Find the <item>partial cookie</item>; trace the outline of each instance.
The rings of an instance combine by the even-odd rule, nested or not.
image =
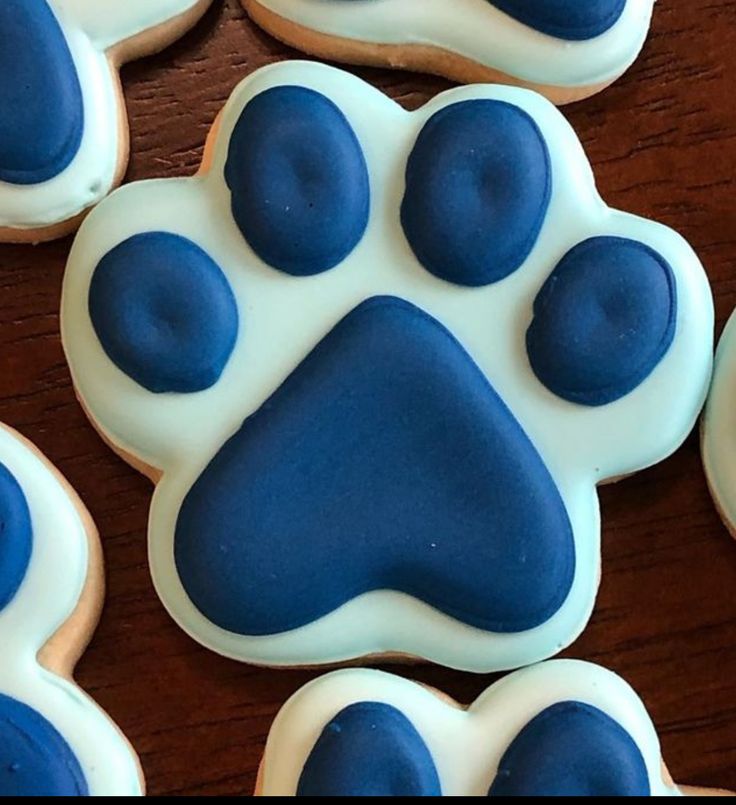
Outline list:
[[[143,794],[143,778],[135,753],[113,722],[72,680],[74,666],[87,645],[99,619],[104,593],[103,561],[97,532],[85,507],[63,478],[31,444],[8,428],[0,427],[0,638],[0,796],[118,796]]]
[[[83,215],[119,184],[127,166],[129,150],[127,118],[117,70],[124,62],[159,51],[184,34],[202,15],[213,0],[7,0],[0,3],[0,242],[39,242],[61,237],[77,228]]]
[[[649,30],[654,0],[420,0],[241,0],[253,20],[276,38],[317,57],[357,64],[400,68],[437,74],[463,83],[484,82],[508,83],[535,89],[559,105],[582,99],[607,87],[632,65],[642,48]]]
[[[662,761],[658,736],[642,701],[620,677],[598,666],[578,661],[552,661],[515,672],[489,688],[467,709],[443,695],[408,680],[373,670],[353,669],[334,672],[311,682],[295,694],[280,711],[271,728],[261,768],[256,796],[677,796],[684,793],[726,795],[723,791],[688,790],[674,785]]]
[[[525,90],[490,85],[453,89],[411,114],[356,77],[316,63],[277,64],[254,74],[235,90],[211,136],[200,177],[129,184],[108,199],[84,223],[70,255],[63,291],[61,332],[77,393],[95,425],[115,450],[157,482],[149,526],[150,557],[156,590],[178,623],[205,646],[233,658],[268,665],[332,664],[374,655],[410,655],[477,672],[517,667],[554,655],[581,633],[593,608],[600,574],[600,526],[596,485],[653,464],[674,451],[691,430],[705,398],[712,362],[713,302],[703,268],[685,240],[664,226],[610,209],[600,199],[580,143],[560,113],[540,96]]]
[[[710,490],[721,516],[732,535],[736,536],[736,425],[734,406],[736,398],[736,313],[727,322],[717,349],[712,384],[702,423],[701,436],[702,456]]]

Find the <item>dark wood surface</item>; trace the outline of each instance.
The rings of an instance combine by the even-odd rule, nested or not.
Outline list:
[[[283,701],[315,673],[259,670],[216,657],[191,641],[169,619],[153,592],[146,562],[145,530],[151,486],[103,446],[76,403],[60,344],[57,307],[69,240],[38,247],[0,246],[0,419],[25,433],[58,465],[87,503],[101,531],[108,567],[109,597],[101,625],[77,672],[79,681],[121,725],[140,754],[151,794],[251,794],[269,723]],[[704,481],[695,434],[675,456],[662,464],[601,492],[603,525],[603,581],[595,614],[585,634],[565,655],[599,662],[622,674],[642,695],[659,729],[665,758],[678,782],[736,788],[736,547],[715,512]],[[613,206],[657,219],[679,230],[699,252],[711,279],[716,300],[719,331],[736,302],[736,107],[733,84],[736,67],[736,3],[731,0],[658,0],[651,37],[637,65],[609,91],[566,110],[593,163],[603,197]],[[127,66],[122,75],[132,128],[132,160],[127,180],[188,174],[197,169],[208,128],[238,80],[259,66],[295,55],[253,27],[235,0],[218,1],[194,31],[162,55]],[[412,109],[449,85],[440,79],[385,71],[357,72]],[[441,688],[462,701],[472,700],[492,679],[421,665],[399,671]]]

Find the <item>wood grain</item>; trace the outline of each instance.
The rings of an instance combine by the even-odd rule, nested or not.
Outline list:
[[[103,446],[75,401],[59,340],[58,304],[69,240],[37,247],[0,246],[0,419],[32,438],[77,488],[99,525],[108,562],[109,598],[98,634],[78,669],[78,679],[122,726],[139,751],[152,794],[251,794],[268,725],[282,702],[314,673],[261,671],[221,659],[200,648],[175,627],[154,595],[147,570],[145,534],[150,485]],[[676,455],[659,466],[602,491],[604,574],[597,610],[586,633],[566,654],[603,663],[625,676],[640,692],[659,728],[667,763],[678,782],[736,788],[736,548],[718,519],[706,489],[694,435]],[[736,110],[731,97],[736,62],[736,4],[729,0],[658,0],[650,41],[637,65],[611,90],[565,110],[589,151],[603,196],[611,204],[674,226],[695,246],[707,268],[716,298],[719,330],[736,303],[736,191],[731,178],[736,159]],[[217,4],[191,34],[161,55],[126,67],[122,72],[132,127],[132,160],[127,180],[193,173],[198,167],[207,130],[235,84],[247,73],[264,64],[295,55],[254,28],[236,0]],[[437,78],[361,69],[359,73],[406,106],[416,107],[449,85]],[[467,702],[491,680],[427,666],[402,671]]]

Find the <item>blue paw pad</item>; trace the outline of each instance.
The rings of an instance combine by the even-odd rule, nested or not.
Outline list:
[[[242,113],[232,134],[225,171],[225,180],[232,193],[232,213],[237,224],[250,246],[264,262],[289,274],[300,276],[314,275],[338,265],[359,243],[367,226],[370,203],[369,178],[364,156],[355,134],[340,110],[325,96],[303,87],[285,86],[265,91],[251,100]]]
[[[64,36],[54,15],[45,0],[3,0],[0,4],[0,143],[0,181],[21,185],[37,184],[51,179],[59,174],[71,163],[81,144],[84,121],[83,100],[75,66]]]
[[[88,796],[88,788],[78,760],[64,739],[49,722],[34,710],[12,698],[0,694],[0,797],[25,796]]]
[[[488,796],[650,796],[649,776],[643,757],[632,737],[614,720],[597,708],[577,702],[562,702],[546,709],[524,727],[503,756]]]
[[[651,374],[671,345],[675,334],[677,311],[676,286],[671,268],[659,254],[639,242],[615,237],[596,237],[580,243],[565,255],[543,286],[534,303],[534,319],[527,333],[527,352],[532,367],[539,380],[556,395],[571,402],[593,406],[609,404],[631,392]]]
[[[624,10],[627,0],[489,0],[498,8],[521,22],[543,33],[567,40],[587,40],[602,34],[609,29],[617,22]]]
[[[0,464],[0,612],[14,598],[25,576],[31,557],[33,539],[30,514],[25,496],[17,481],[4,465]]]
[[[116,366],[141,385],[152,392],[196,392],[210,387],[218,380],[235,344],[238,331],[238,310],[232,291],[221,269],[200,247],[183,237],[163,232],[150,232],[129,238],[109,252],[98,264],[91,282],[88,303],[91,320],[104,350]]]
[[[538,626],[554,615],[569,594],[575,567],[574,542],[565,507],[549,472],[522,428],[462,347],[437,321],[407,302],[391,297],[375,297],[359,305],[326,337],[262,407],[224,445],[193,486],[181,507],[175,534],[175,562],[182,582],[195,607],[225,630],[247,635],[277,634],[310,623],[366,591],[388,589],[407,593],[470,625],[497,632],[519,632]]]
[[[442,796],[441,787],[436,768],[430,752],[411,722],[396,708],[381,703],[363,702],[345,708],[326,726],[310,754],[300,777],[297,796]]]
[[[502,280],[522,265],[536,242],[548,208],[551,190],[551,171],[547,146],[535,122],[520,108],[504,102],[489,100],[476,100],[454,104],[435,114],[424,127],[409,158],[406,174],[406,190],[401,211],[401,219],[405,234],[418,260],[434,275],[453,283],[466,286],[483,286]]]

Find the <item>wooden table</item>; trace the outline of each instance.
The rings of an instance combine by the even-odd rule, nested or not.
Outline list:
[[[59,339],[58,305],[69,240],[34,248],[0,246],[0,419],[24,432],[56,463],[85,499],[100,529],[107,558],[109,598],[98,633],[78,669],[78,679],[122,727],[139,751],[151,794],[250,794],[270,721],[284,700],[315,673],[259,670],[219,658],[196,645],[167,616],[152,589],[146,559],[145,530],[151,489],[149,483],[113,455],[91,429],[74,396]],[[672,459],[602,492],[604,576],[596,612],[586,633],[565,655],[600,662],[622,674],[642,695],[658,727],[666,760],[678,782],[736,788],[736,548],[714,511],[703,477],[695,434]],[[636,67],[603,95],[566,109],[593,163],[602,195],[611,205],[658,220],[679,230],[693,245],[707,267],[716,299],[719,330],[736,303],[736,188],[731,180],[736,161],[736,3],[731,0],[658,0],[651,37]],[[125,67],[123,77],[132,128],[132,159],[128,180],[193,173],[197,167],[209,126],[238,80],[259,66],[294,55],[251,25],[236,0],[217,1],[198,28],[162,55]],[[448,85],[443,80],[387,71],[359,70],[364,76],[408,107],[417,107]],[[424,666],[402,671],[468,702],[492,679]]]

